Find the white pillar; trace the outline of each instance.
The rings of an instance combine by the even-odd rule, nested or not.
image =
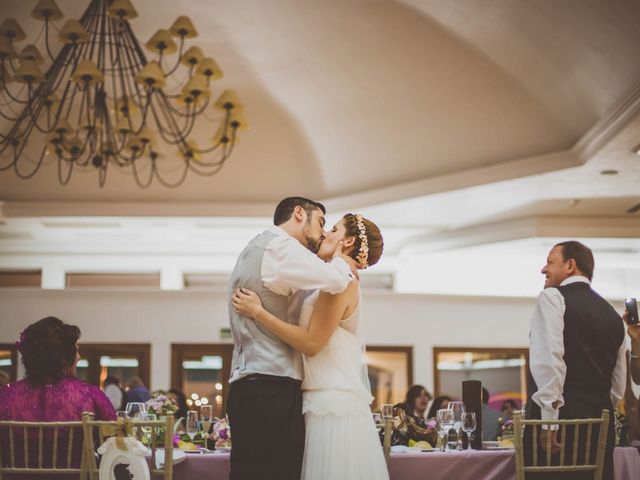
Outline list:
[[[61,266],[55,265],[44,265],[42,268],[41,285],[42,289],[65,289],[66,283],[66,274],[65,270]]]

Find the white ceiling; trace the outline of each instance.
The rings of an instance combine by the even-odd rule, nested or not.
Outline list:
[[[206,254],[209,269],[228,270],[239,247],[266,223],[277,200],[292,193],[325,200],[333,218],[345,210],[359,209],[383,226],[389,255],[380,270],[398,272],[406,255],[422,245],[424,253],[436,244],[443,250],[459,245],[455,237],[475,238],[474,249],[524,239],[512,232],[523,232],[533,238],[570,236],[591,222],[599,225],[585,238],[617,238],[621,223],[631,224],[630,235],[640,235],[640,215],[625,212],[640,201],[640,157],[631,152],[640,142],[640,62],[636,61],[640,37],[640,3],[622,0],[513,1],[365,0],[328,1],[256,0],[133,0],[140,16],[131,23],[142,43],[158,28],[167,28],[179,14],[191,16],[201,34],[193,43],[217,59],[226,73],[217,89],[235,88],[244,100],[251,125],[224,170],[214,178],[191,177],[175,191],[156,185],[147,190],[138,189],[129,173],[112,169],[104,189],[99,189],[95,173],[75,175],[67,187],[58,186],[53,163],[28,181],[17,180],[12,172],[0,172],[0,199],[4,225],[0,225],[0,268],[59,255],[135,255],[142,251],[173,257]],[[39,25],[27,15],[36,2],[5,0],[1,17],[15,16],[32,38]],[[549,217],[564,217],[569,228],[544,234],[511,223]],[[86,2],[57,1],[68,16],[78,16]],[[175,153],[167,149],[164,160],[170,169]],[[602,170],[618,170],[618,175],[604,176]]]

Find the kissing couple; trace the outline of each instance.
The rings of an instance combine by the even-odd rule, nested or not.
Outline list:
[[[274,226],[253,238],[241,253],[231,276],[229,295],[229,313],[234,346],[227,410],[233,437],[230,480],[268,479],[279,480],[388,480],[389,476],[370,408],[372,398],[367,373],[359,276],[357,271],[379,262],[383,248],[383,241],[379,228],[361,215],[346,213],[330,231],[325,231],[325,209],[322,204],[302,197],[289,197],[279,202],[274,214]]]

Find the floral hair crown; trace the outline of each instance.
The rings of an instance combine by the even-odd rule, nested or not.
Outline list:
[[[368,256],[369,252],[368,239],[366,233],[366,228],[363,221],[363,216],[360,214],[356,214],[355,216],[359,232],[360,246],[356,259],[365,269],[368,265]]]

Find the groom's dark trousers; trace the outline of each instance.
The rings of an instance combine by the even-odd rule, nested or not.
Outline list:
[[[231,383],[227,404],[227,409],[231,430],[233,446],[231,453],[230,480],[255,480],[259,479],[278,480],[299,480],[301,475],[305,438],[305,429],[302,411],[302,399],[301,382],[287,377],[254,374]]]

